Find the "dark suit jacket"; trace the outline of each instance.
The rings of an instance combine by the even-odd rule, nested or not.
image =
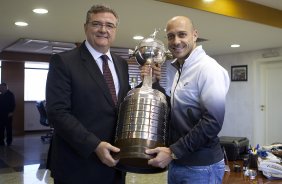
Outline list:
[[[4,94],[0,94],[0,119],[1,120],[7,121],[9,113],[14,112],[16,105],[15,101],[15,97],[13,93],[9,90],[7,90]],[[0,122],[1,123],[2,123],[1,121]]]
[[[80,47],[68,52],[52,55],[50,63],[46,90],[47,112],[49,121],[54,127],[54,134],[51,153],[51,173],[54,178],[62,182],[78,184],[76,183],[88,184],[96,183],[111,184],[119,181],[120,176],[120,172],[101,163],[94,151],[97,146],[102,140],[113,144],[116,127],[117,117],[118,112],[114,105],[106,83],[100,70],[84,43]],[[126,95],[130,88],[129,84],[128,65],[126,61],[115,54],[111,53],[118,76],[120,86],[118,100],[119,104]]]

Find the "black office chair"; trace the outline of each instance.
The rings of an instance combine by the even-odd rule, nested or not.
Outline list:
[[[41,125],[48,127],[50,127],[50,130],[46,135],[42,136],[41,137],[42,142],[45,143],[50,143],[51,140],[53,135],[53,127],[49,124],[46,111],[45,106],[45,101],[37,101],[36,104],[36,106],[38,110],[40,115],[40,119],[39,121]]]

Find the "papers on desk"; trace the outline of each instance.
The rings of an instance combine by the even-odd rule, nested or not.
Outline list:
[[[270,152],[267,152],[267,156],[264,158],[258,157],[258,170],[262,171],[263,175],[267,177],[267,178],[276,179],[282,179],[282,166],[281,159],[277,157]]]
[[[273,144],[271,145],[267,145],[262,147],[263,150],[270,151],[274,149],[282,149],[282,144]]]

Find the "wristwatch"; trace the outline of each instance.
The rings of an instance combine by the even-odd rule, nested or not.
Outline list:
[[[171,156],[173,160],[176,160],[177,159],[176,155],[172,152],[171,151]]]

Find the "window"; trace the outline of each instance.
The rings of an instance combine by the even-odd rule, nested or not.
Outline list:
[[[25,71],[24,98],[25,101],[32,101],[45,100],[45,93],[46,83],[49,65],[49,63],[45,62],[26,62],[25,65]]]

